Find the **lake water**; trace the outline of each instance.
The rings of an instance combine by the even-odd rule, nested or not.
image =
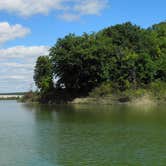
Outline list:
[[[46,106],[42,105],[38,106],[18,103],[15,101],[0,101],[0,166],[166,166],[166,110],[164,104],[156,107],[142,108],[139,107],[135,108],[123,105],[113,106],[88,106],[84,105],[66,106]]]

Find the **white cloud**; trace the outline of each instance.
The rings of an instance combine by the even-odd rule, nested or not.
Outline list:
[[[102,10],[107,7],[108,2],[105,0],[86,0],[82,1],[79,3],[75,5],[74,9],[78,12],[83,15],[99,15]]]
[[[5,62],[0,64],[2,68],[2,65],[4,67],[8,67],[17,69],[21,68],[20,69],[22,68],[27,69],[32,69],[34,65],[32,64],[25,64],[13,62]]]
[[[10,13],[14,13],[21,16],[25,17],[32,16],[38,14],[42,14],[46,15],[53,11],[58,11],[62,14],[59,17],[67,21],[75,21],[79,19],[81,17],[79,16],[88,15],[98,15],[100,14],[102,10],[106,8],[108,4],[108,0],[14,0],[14,2],[13,4],[13,0],[0,0],[0,11],[5,11]],[[74,12],[76,12],[76,14],[71,14]]]
[[[4,43],[8,41],[13,40],[17,38],[21,38],[26,36],[26,35],[30,33],[30,29],[26,28],[19,24],[13,25],[11,25],[7,22],[0,22],[0,44]]]
[[[0,49],[0,60],[5,59],[9,59],[22,58],[29,59],[30,57],[32,58],[36,58],[38,56],[43,55],[47,55],[48,53],[49,47],[47,46],[33,46],[29,47],[21,46],[16,46],[14,47],[13,47],[5,49]]]
[[[52,10],[56,10],[63,9],[63,6],[60,4],[64,1],[62,0],[13,0],[0,0],[0,10],[4,11],[17,13],[18,15],[25,16],[31,16],[37,14],[47,14]]]
[[[29,90],[29,88],[33,82],[33,72],[36,60],[38,56],[44,55],[48,55],[49,51],[48,52],[49,48],[48,46],[33,46],[29,47],[23,46],[15,46],[17,47],[13,47],[5,49],[0,49],[0,92],[5,92],[20,91],[24,91]]]
[[[69,22],[76,21],[80,19],[80,15],[76,14],[69,13],[65,13],[61,15],[60,14],[59,18]]]

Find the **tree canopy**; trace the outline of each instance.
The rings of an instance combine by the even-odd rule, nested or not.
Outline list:
[[[50,49],[49,56],[41,57],[38,58],[35,69],[34,79],[37,86],[41,91],[47,92],[50,86],[55,89],[62,89],[72,94],[77,94],[78,96],[87,95],[90,91],[104,82],[111,82],[115,89],[123,91],[129,88],[136,88],[141,86],[145,86],[156,80],[166,81],[166,22],[156,24],[146,29],[140,27],[129,22],[116,25],[104,29],[96,33],[89,34],[85,33],[81,36],[77,36],[74,34],[70,34],[62,38],[58,39],[57,43]],[[57,80],[54,87],[52,86],[53,82],[53,78]],[[56,96],[56,91],[54,91],[54,92]]]
[[[52,64],[48,56],[41,56],[39,57],[38,57],[35,68],[34,73],[34,80],[36,85],[41,91],[41,93],[47,93],[49,89],[51,89],[53,86],[53,75]]]

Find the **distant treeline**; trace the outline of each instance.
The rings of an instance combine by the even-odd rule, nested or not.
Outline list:
[[[162,22],[145,29],[128,22],[127,23],[115,25],[104,29],[96,33],[86,34],[85,32],[81,37],[71,33],[63,38],[58,39],[57,43],[50,49],[49,56],[40,56],[37,60],[34,72],[34,80],[39,91],[38,92],[39,99],[46,102],[51,101],[64,100],[68,101],[76,97],[82,97],[87,96],[97,87],[103,86],[103,84],[107,84],[115,92],[122,92],[131,89],[143,88],[155,82],[166,82],[166,22]]]
[[[0,93],[0,95],[24,95],[28,92],[14,92],[12,93]]]

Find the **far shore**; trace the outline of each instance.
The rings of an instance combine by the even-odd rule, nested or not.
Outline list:
[[[22,97],[24,96],[22,95],[0,95],[0,100],[16,100],[21,98]]]

